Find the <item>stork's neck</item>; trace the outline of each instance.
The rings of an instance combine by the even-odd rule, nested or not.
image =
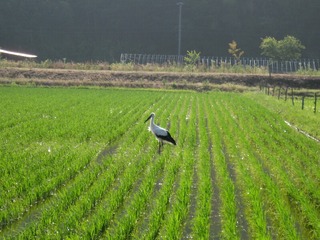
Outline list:
[[[154,116],[151,116],[150,126],[154,125]]]

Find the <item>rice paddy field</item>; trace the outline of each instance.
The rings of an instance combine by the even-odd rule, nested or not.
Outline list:
[[[320,143],[296,130],[300,128],[319,139],[320,114],[304,111],[260,93],[199,92],[114,89],[44,88],[2,86],[0,93],[0,239],[320,239]],[[147,129],[148,124],[143,122],[152,112],[156,113],[155,123],[169,129],[172,136],[177,141],[177,146],[166,145],[158,155],[158,142]],[[285,122],[290,122],[296,129]]]

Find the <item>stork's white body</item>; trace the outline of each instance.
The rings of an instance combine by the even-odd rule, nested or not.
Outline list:
[[[160,150],[161,144],[163,147],[163,143],[166,142],[171,144],[176,145],[176,143],[174,139],[173,139],[168,131],[168,130],[165,129],[155,124],[154,121],[155,114],[153,113],[152,113],[145,122],[148,121],[151,117],[150,125],[148,129],[153,133],[159,142],[159,152],[160,154]]]

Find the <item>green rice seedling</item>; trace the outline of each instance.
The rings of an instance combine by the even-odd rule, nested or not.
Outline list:
[[[209,136],[207,132],[206,124],[207,114],[204,109],[204,105],[205,105],[208,99],[202,96],[200,103],[198,103],[199,112],[198,115],[198,126],[197,130],[198,134],[198,149],[197,151],[198,159],[196,168],[198,177],[197,181],[198,185],[197,194],[197,200],[195,214],[193,221],[192,232],[192,236],[197,239],[208,239],[210,236],[210,220],[211,208],[212,208],[210,199],[212,198],[212,194],[217,194],[212,192],[211,179],[211,171],[210,154],[208,150],[210,148],[209,141]]]

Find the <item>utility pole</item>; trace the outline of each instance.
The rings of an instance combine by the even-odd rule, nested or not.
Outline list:
[[[179,61],[180,63],[181,47],[181,22],[182,8],[183,2],[178,2],[177,4],[179,7],[179,21],[178,36],[178,55]]]

